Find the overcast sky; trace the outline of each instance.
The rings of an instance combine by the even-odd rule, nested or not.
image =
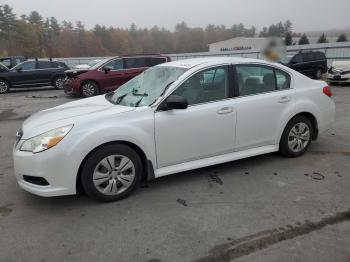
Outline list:
[[[350,27],[349,13],[350,9],[350,0],[171,0],[56,0],[0,0],[0,4],[8,4],[14,8],[15,14],[27,14],[34,9],[45,17],[55,16],[60,21],[64,20],[75,22],[79,20],[83,22],[87,28],[91,28],[97,23],[108,26],[129,27],[133,22],[139,27],[151,27],[155,25],[173,30],[175,24],[184,21],[191,27],[203,27],[210,23],[215,24],[223,24],[227,26],[241,22],[248,26],[255,25],[260,29],[264,26],[289,19],[293,22],[294,30],[299,31],[322,30],[337,28],[341,29]]]

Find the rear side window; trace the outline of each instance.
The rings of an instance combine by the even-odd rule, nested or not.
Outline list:
[[[326,58],[325,54],[321,52],[317,52],[316,54],[317,60],[325,60]]]
[[[269,67],[257,65],[237,65],[236,70],[238,89],[239,96],[244,96],[257,94],[269,92],[277,90],[289,89],[290,85],[290,75],[280,70]]]
[[[150,67],[149,66],[147,61],[149,59],[145,57],[136,57],[134,58],[125,58],[125,64],[127,69],[134,68]]]
[[[30,62],[25,62],[18,67],[19,68],[21,68],[23,70],[32,70],[36,69],[36,62],[32,61]]]
[[[168,60],[164,57],[149,57],[147,58],[146,59],[146,63],[147,67],[152,67],[159,64],[165,63]]]
[[[308,62],[317,60],[316,55],[317,54],[311,53],[305,53],[304,55],[303,53],[304,61]]]
[[[283,71],[276,69],[275,70],[276,82],[277,90],[281,90],[290,88],[290,75],[287,73]]]
[[[46,69],[53,68],[53,67],[50,61],[39,61],[38,64],[38,69]]]

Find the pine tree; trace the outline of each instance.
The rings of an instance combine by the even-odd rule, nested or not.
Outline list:
[[[337,38],[337,42],[347,42],[348,40],[346,34],[342,33],[344,34],[339,35],[338,40]]]
[[[299,45],[303,45],[310,44],[308,38],[306,34],[304,33],[301,37],[298,43]]]
[[[317,42],[318,43],[328,43],[328,41],[324,33],[319,37],[319,38]]]
[[[291,32],[287,32],[287,34],[285,36],[285,45],[288,46],[292,45],[293,43],[292,35]]]

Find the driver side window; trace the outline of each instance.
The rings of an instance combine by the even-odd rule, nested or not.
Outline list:
[[[192,76],[188,79],[180,86],[173,92],[173,95],[178,95],[183,97],[187,99],[188,105],[192,105],[210,102],[225,99],[229,97],[228,66],[223,66],[204,70]]]
[[[112,61],[111,61],[103,66],[105,68],[109,68],[111,70],[118,70],[123,69],[123,60],[121,59],[116,59]]]

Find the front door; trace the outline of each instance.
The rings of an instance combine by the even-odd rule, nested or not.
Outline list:
[[[37,70],[36,69],[36,62],[34,61],[29,61],[23,63],[12,69],[11,70],[9,75],[10,79],[14,86],[23,87],[30,85],[31,85],[36,82],[35,81],[35,77],[34,76]]]
[[[229,75],[229,66],[223,66],[203,70],[192,76],[178,87],[172,94],[185,97],[188,101],[189,107],[183,110],[157,111],[155,114],[155,136],[158,168],[169,166],[233,152],[234,148],[235,133],[236,113],[234,103],[234,99],[230,90],[232,86]]]
[[[102,67],[104,68],[99,69],[97,72],[99,75],[98,79],[100,79],[100,83],[104,90],[114,90],[128,81],[128,75],[127,70],[125,70],[123,65],[123,61],[120,57],[109,62]],[[108,67],[109,71],[105,71]]]

